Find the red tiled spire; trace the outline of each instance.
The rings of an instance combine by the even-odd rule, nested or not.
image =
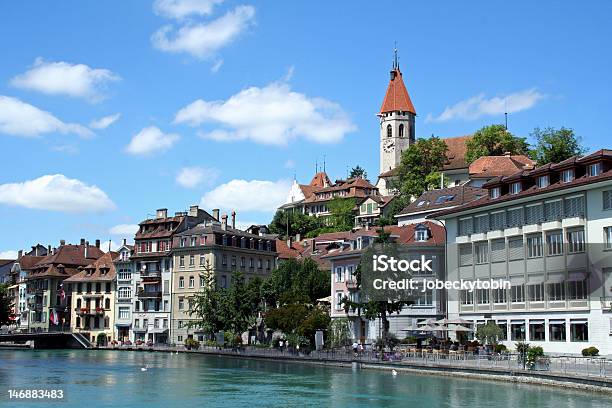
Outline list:
[[[381,109],[380,114],[395,111],[407,111],[416,115],[416,112],[406,88],[404,84],[399,66],[395,66],[391,72],[391,77]]]

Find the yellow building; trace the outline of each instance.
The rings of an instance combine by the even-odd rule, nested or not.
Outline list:
[[[115,284],[116,270],[112,260],[119,254],[112,252],[105,254],[93,263],[84,267],[82,271],[64,281],[65,285],[68,285],[67,289],[71,290],[71,330],[76,333],[80,333],[90,340],[92,344],[103,346],[107,345],[114,340],[115,294]]]

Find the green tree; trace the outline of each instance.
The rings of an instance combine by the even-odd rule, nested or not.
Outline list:
[[[515,136],[506,129],[504,125],[490,125],[482,128],[475,132],[472,138],[466,142],[467,151],[466,152],[466,162],[471,163],[482,156],[500,156],[509,153],[515,155],[522,154],[529,155],[529,146],[525,138]]]
[[[310,232],[318,229],[322,226],[320,218],[311,216],[297,212],[278,210],[275,214],[269,226],[270,232],[275,234],[279,234],[282,238],[287,238],[287,224],[289,224],[289,236],[294,236],[299,233],[302,236],[307,236]]]
[[[223,317],[228,314],[225,308],[226,304],[223,298],[223,292],[217,285],[214,272],[207,261],[205,269],[206,273],[199,275],[204,279],[205,285],[191,300],[191,306],[189,309],[190,316],[196,319],[188,323],[188,327],[198,328],[212,336],[214,333],[226,330],[226,322]]]
[[[358,178],[367,179],[367,172],[361,166],[357,165],[358,166],[353,167],[350,172],[349,174],[349,178]]]
[[[533,160],[536,160],[538,165],[543,165],[549,163],[559,163],[573,156],[585,154],[586,150],[581,144],[581,138],[575,135],[573,130],[562,126],[559,130],[552,127],[548,127],[543,129],[536,128],[531,132],[530,136],[535,140],[536,146],[532,153]]]
[[[479,325],[476,332],[476,337],[480,340],[485,344],[496,344],[498,340],[502,335],[504,331],[494,322],[490,321],[483,325]]]
[[[346,318],[336,318],[333,320],[331,320],[328,329],[327,342],[332,348],[345,346],[350,344],[350,321]]]
[[[13,303],[11,299],[8,294],[8,285],[4,284],[0,284],[0,325],[7,325],[11,324],[14,317],[12,310]]]
[[[329,217],[332,226],[338,231],[344,231],[349,230],[354,227],[353,223],[354,219],[353,212],[355,205],[355,198],[347,198],[335,197],[328,203],[328,207],[331,214]]]
[[[263,294],[268,304],[274,307],[280,302],[283,296],[289,297],[294,299],[299,299],[304,302],[315,303],[318,299],[329,295],[330,289],[329,272],[321,270],[316,262],[309,258],[301,260],[290,259],[283,262],[275,269],[272,272],[271,276],[263,283]],[[286,299],[284,303],[290,302]]]

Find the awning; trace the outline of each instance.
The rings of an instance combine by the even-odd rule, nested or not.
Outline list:
[[[546,322],[543,320],[529,320],[529,324],[543,324]]]
[[[565,276],[564,273],[549,273],[547,278],[546,283],[560,283],[564,281],[565,280]]]
[[[569,282],[582,281],[586,279],[586,272],[574,272],[570,273],[568,278],[567,281]]]

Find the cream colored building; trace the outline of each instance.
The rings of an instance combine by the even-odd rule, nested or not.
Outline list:
[[[65,280],[64,284],[72,292],[70,310],[71,316],[70,327],[73,332],[83,334],[92,344],[106,346],[114,340],[115,300],[116,288],[115,284],[116,270],[112,259],[117,257],[117,253],[110,252],[105,254],[93,263],[84,267],[82,271]]]

